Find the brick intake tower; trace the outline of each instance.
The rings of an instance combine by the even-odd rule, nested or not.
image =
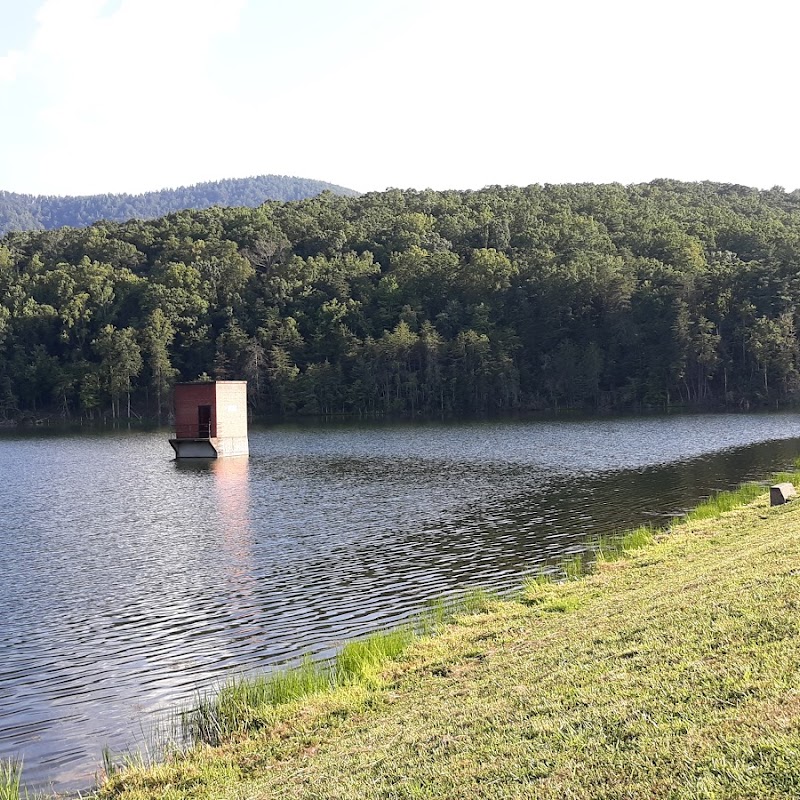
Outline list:
[[[207,381],[176,384],[174,391],[175,438],[169,440],[177,458],[216,458],[226,456],[249,455],[247,423],[247,381]]]

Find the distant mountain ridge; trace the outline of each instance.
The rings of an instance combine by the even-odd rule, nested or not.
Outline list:
[[[256,207],[269,200],[287,201],[304,199],[315,196],[327,190],[342,196],[358,196],[357,191],[322,181],[278,175],[265,175],[240,179],[228,179],[138,194],[105,194],[81,196],[54,196],[21,194],[0,190],[0,235],[13,231],[36,230],[50,230],[62,227],[85,227],[99,220],[122,222],[135,218],[148,219],[187,209],[203,209],[215,205],[227,207],[241,206]]]

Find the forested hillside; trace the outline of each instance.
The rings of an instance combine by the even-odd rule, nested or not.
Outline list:
[[[794,400],[800,389],[798,323],[800,288],[800,193],[725,185],[658,181],[641,185],[555,185],[440,192],[391,190],[352,198],[326,194],[305,201],[176,213],[151,222],[105,223],[82,229],[7,234],[0,244],[0,414],[11,417],[27,411],[54,410],[69,417],[126,414],[129,395],[135,412],[152,416],[167,412],[171,383],[204,375],[248,379],[252,407],[258,413],[481,413],[565,407],[601,408],[677,404],[740,406]]]
[[[204,209],[215,205],[255,207],[268,200],[288,201],[306,199],[327,191],[351,197],[358,193],[348,189],[320,181],[285,176],[267,175],[255,177],[208,182],[186,187],[149,192],[137,195],[123,194],[106,194],[76,197],[36,196],[0,191],[0,235],[10,231],[39,230],[50,230],[66,226],[83,227],[100,220],[121,222],[132,219],[152,219],[172,212],[189,209]]]

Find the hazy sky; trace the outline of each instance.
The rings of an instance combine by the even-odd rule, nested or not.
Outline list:
[[[141,191],[270,172],[326,180],[363,191],[388,188],[479,188],[486,185],[593,181],[641,182],[660,177],[800,188],[797,42],[800,6],[790,0],[484,0],[87,0],[0,0],[0,190],[52,194]]]

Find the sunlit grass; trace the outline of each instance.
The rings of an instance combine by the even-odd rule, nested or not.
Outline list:
[[[216,745],[232,735],[252,730],[259,726],[260,711],[268,707],[272,708],[298,699],[331,689],[333,685],[331,670],[326,663],[305,658],[300,664],[294,667],[252,677],[237,677],[230,680],[217,693],[201,696],[196,707],[183,715],[183,734],[189,741]]]
[[[13,760],[0,760],[0,800],[20,800],[21,796],[20,790],[21,772],[21,765],[19,761]]]
[[[597,560],[608,562],[618,560],[642,548],[649,546],[654,542],[656,530],[652,525],[645,525],[617,534],[600,536],[594,546]]]
[[[559,567],[563,577],[566,580],[577,580],[585,576],[589,568],[587,561],[586,553],[578,553],[560,562]]]
[[[531,597],[535,597],[540,594],[539,589],[557,582],[578,580],[592,573],[598,564],[614,561],[628,556],[640,549],[651,545],[655,540],[657,529],[649,525],[644,525],[630,530],[600,536],[590,544],[585,552],[575,554],[558,562],[555,568],[541,568],[534,574],[525,578],[523,582],[522,595],[528,603]]]
[[[387,631],[380,631],[345,644],[332,661],[315,661],[308,656],[296,666],[253,677],[233,678],[215,693],[201,696],[194,708],[181,715],[182,737],[190,742],[217,745],[234,735],[251,732],[261,727],[270,717],[269,711],[279,706],[344,686],[359,685],[373,687],[379,683],[381,671],[389,661],[397,658],[415,640],[422,636],[434,635],[461,614],[479,613],[486,610],[497,597],[493,593],[477,589],[456,597],[431,600],[412,623]]]
[[[335,678],[338,685],[353,683],[373,684],[386,662],[399,656],[415,638],[415,634],[409,626],[390,631],[376,633],[364,639],[353,641],[345,645],[337,657],[335,663]]]
[[[753,501],[768,490],[763,483],[747,483],[735,489],[728,491],[721,491],[701,503],[687,515],[686,520],[695,521],[718,517],[722,514]]]
[[[30,794],[21,784],[22,768],[22,763],[20,759],[0,759],[0,800],[41,800],[41,795]]]
[[[443,627],[453,622],[456,617],[463,614],[481,613],[487,610],[499,597],[496,593],[485,589],[474,588],[461,595],[434,598],[426,602],[421,612],[417,615],[412,624],[413,630],[416,635],[434,635]]]

